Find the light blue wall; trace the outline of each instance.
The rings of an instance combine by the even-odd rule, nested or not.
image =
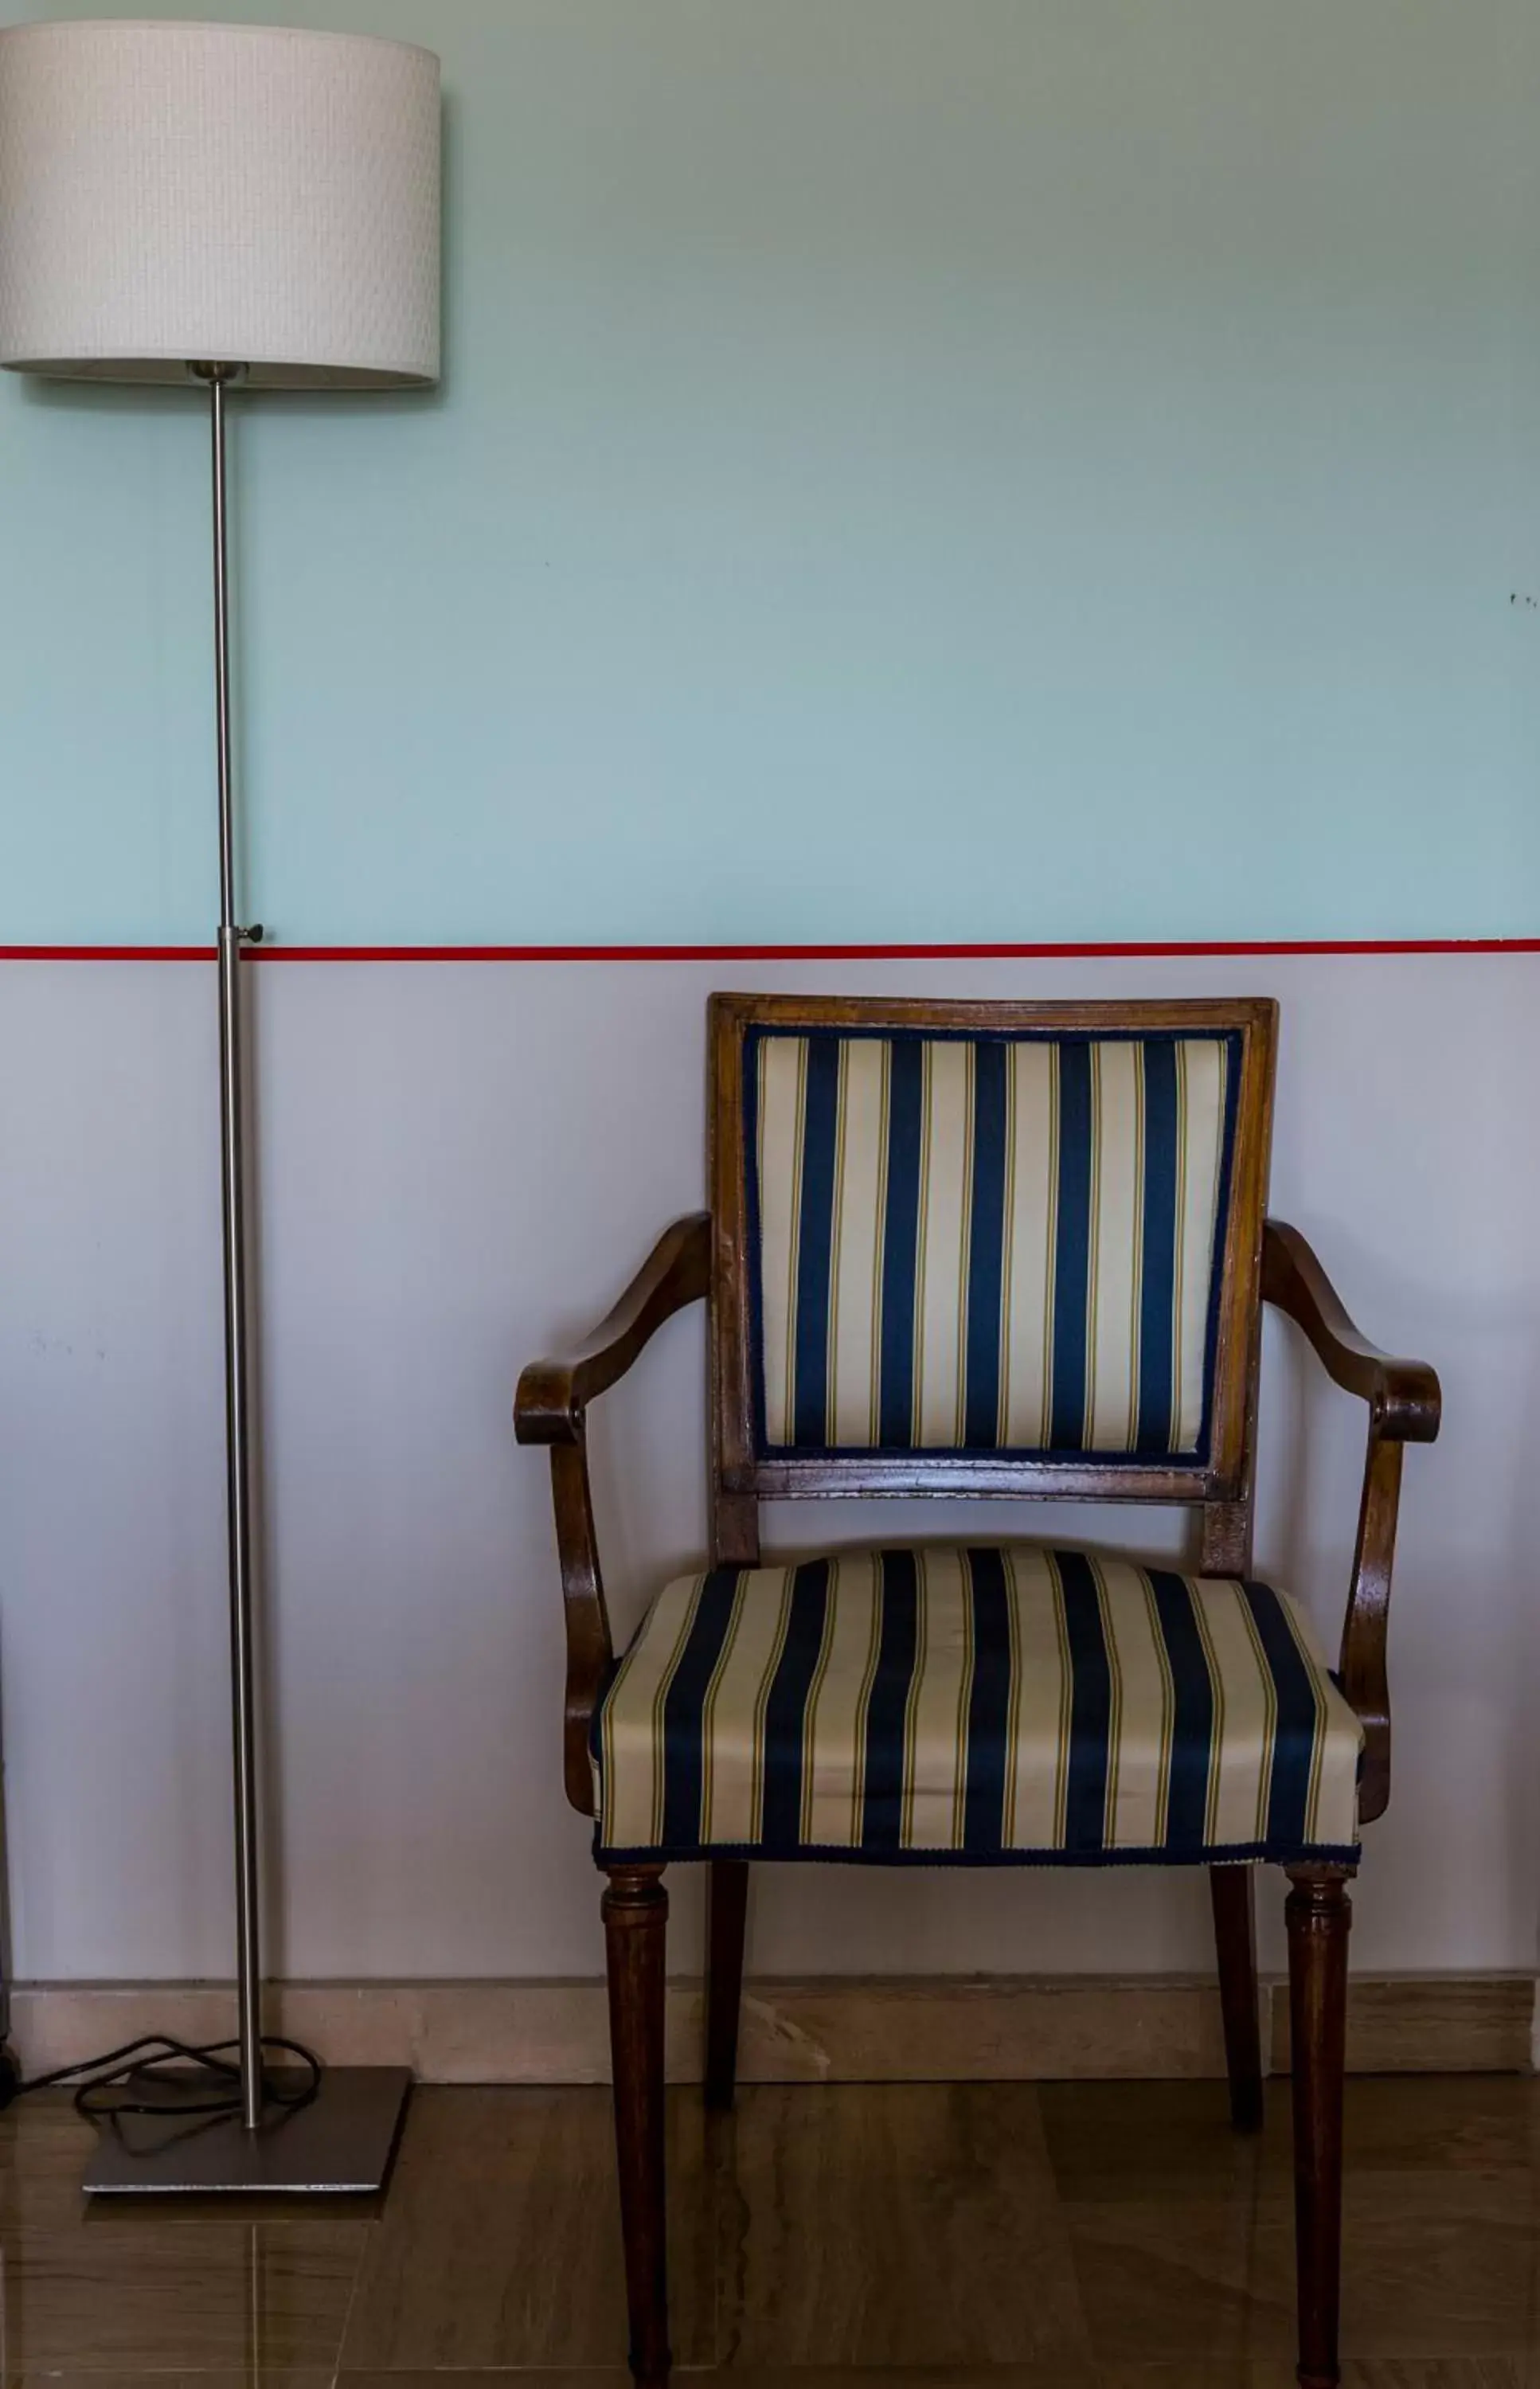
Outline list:
[[[1522,933],[1540,927],[1540,11],[1532,0],[300,0],[292,19],[418,38],[442,52],[449,114],[447,383],[437,400],[249,402],[239,421],[241,624],[252,909],[291,940],[942,939]],[[198,939],[212,918],[203,426],[194,399],[6,384],[0,391],[0,939]]]

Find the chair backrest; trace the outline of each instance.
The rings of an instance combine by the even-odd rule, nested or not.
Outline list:
[[[715,1459],[718,1497],[980,1492],[1218,1502],[1246,1501],[1258,1331],[1260,1257],[1270,1131],[1277,1007],[1269,1001],[1017,1003],[720,995],[712,999]]]

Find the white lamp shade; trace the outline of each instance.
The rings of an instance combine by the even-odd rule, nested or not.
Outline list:
[[[0,364],[45,374],[138,381],[181,381],[191,360],[247,365],[253,385],[388,389],[436,381],[439,357],[439,61],[420,47],[367,37],[235,24],[84,21],[20,26],[0,33]]]

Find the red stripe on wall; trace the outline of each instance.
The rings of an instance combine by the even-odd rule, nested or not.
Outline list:
[[[246,959],[267,963],[677,963],[698,962],[1042,959],[1445,954],[1516,954],[1540,952],[1540,937],[1499,939],[1299,939],[997,943],[620,945],[453,945],[261,946],[246,950]],[[0,962],[212,962],[214,947],[189,945],[0,944]]]
[[[0,961],[80,962],[134,961],[161,962],[209,962],[216,958],[213,947],[129,945],[0,945]]]

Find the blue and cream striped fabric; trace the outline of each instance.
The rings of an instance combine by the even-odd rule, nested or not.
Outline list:
[[[1361,1730],[1290,1598],[1260,1583],[1193,1578],[1116,1555],[1020,1545],[850,1551],[784,1565],[717,1569],[670,1583],[656,1601],[605,1692],[593,1728],[597,1858],[742,1856],[880,1862],[1093,1864],[1318,1858],[1355,1862]]]
[[[759,1439],[762,1451],[969,1450],[1136,1458],[1206,1457],[1222,1236],[1233,1149],[1240,1041],[1236,1032],[966,1036],[755,1028],[746,1039],[745,1080],[752,1320]]]

